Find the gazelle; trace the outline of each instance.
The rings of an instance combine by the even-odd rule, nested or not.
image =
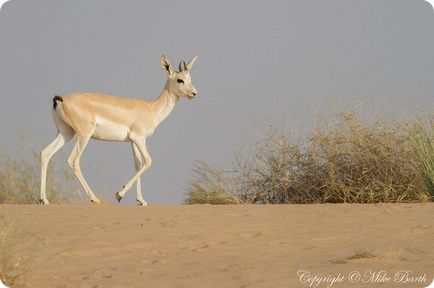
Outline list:
[[[46,181],[47,167],[50,160],[55,153],[76,135],[77,141],[68,159],[68,163],[75,173],[91,202],[96,203],[101,203],[95,196],[82,174],[80,167],[80,158],[88,142],[91,138],[99,140],[131,142],[135,165],[136,173],[116,195],[116,199],[120,202],[124,195],[136,181],[137,187],[136,199],[140,205],[147,205],[142,196],[141,189],[140,177],[151,165],[152,161],[146,146],[146,138],[152,135],[157,126],[170,114],[178,100],[182,97],[193,99],[198,93],[191,80],[190,71],[197,58],[197,56],[187,63],[181,61],[179,65],[179,71],[175,71],[166,56],[161,55],[161,66],[167,75],[166,84],[159,97],[152,101],[117,97],[96,93],[74,93],[61,97],[56,95],[53,99],[53,118],[58,131],[57,137],[41,153],[41,181],[40,204],[49,204],[46,195]],[[141,157],[146,161],[143,166]]]

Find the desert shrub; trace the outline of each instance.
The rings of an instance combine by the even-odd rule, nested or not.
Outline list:
[[[203,195],[223,195],[228,194],[237,199],[237,203],[277,204],[282,203],[362,203],[427,201],[431,198],[423,178],[416,167],[419,167],[419,159],[412,143],[412,136],[422,133],[418,126],[411,122],[404,123],[382,120],[371,123],[363,121],[353,112],[336,113],[333,120],[323,121],[306,140],[295,140],[281,129],[271,128],[265,138],[260,140],[236,162],[232,173],[227,173],[214,167],[211,175],[209,170],[205,169],[203,163],[195,166],[194,172],[196,177],[187,188],[187,203],[201,203],[190,197],[199,191]],[[429,159],[433,159],[432,151]]]
[[[17,157],[15,158],[0,151],[0,203],[7,204],[37,204],[39,201],[40,177],[40,173],[39,154],[25,148],[20,155],[26,155],[21,158]],[[78,199],[78,194],[77,185],[71,172],[59,165],[53,165],[56,163],[50,163],[47,173],[47,186],[46,190],[48,200],[52,203],[62,203]],[[31,153],[24,153],[27,151]]]

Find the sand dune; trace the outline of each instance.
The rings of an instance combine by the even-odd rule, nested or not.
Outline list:
[[[434,275],[434,204],[332,205],[242,206],[152,206],[147,207],[72,205],[30,206],[0,205],[0,223],[4,241],[2,257],[14,270],[26,272],[16,279],[17,286],[26,287],[427,287]],[[399,276],[403,284],[394,278],[399,271],[411,271],[409,275]]]

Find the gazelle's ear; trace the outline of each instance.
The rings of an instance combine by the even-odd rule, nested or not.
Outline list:
[[[192,67],[197,59],[198,56],[196,56],[191,60],[190,60],[188,64],[186,66],[187,70],[191,70]]]
[[[173,72],[172,66],[170,62],[167,57],[163,54],[161,56],[161,66],[164,71],[166,71],[166,72],[169,77],[173,75],[174,71]]]

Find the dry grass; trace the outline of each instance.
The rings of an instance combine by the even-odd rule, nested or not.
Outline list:
[[[365,259],[376,258],[377,256],[369,251],[365,250],[367,251],[361,251],[352,256],[347,258],[348,260],[352,260]]]
[[[43,239],[33,233],[29,232],[25,223],[18,224],[14,219],[3,216],[0,219],[0,278],[4,284],[10,287],[27,287],[24,281],[25,274],[29,272],[33,269],[41,250],[46,244]],[[22,244],[28,243],[29,241],[33,244],[29,247]]]
[[[186,200],[186,204],[237,204],[241,203],[234,191],[231,191],[231,184],[227,183],[230,179],[224,176],[224,172],[212,165],[202,161],[198,161],[193,171],[196,176],[195,180],[190,182],[187,189],[190,191],[189,196]]]
[[[4,219],[0,219],[1,220],[0,225],[2,226],[0,229],[0,278],[4,284],[10,287],[18,287],[22,286],[20,281],[22,276],[28,271],[31,263],[27,261],[23,261],[15,256],[15,248],[13,244],[19,239],[15,239],[18,234],[17,229],[12,222],[5,223]]]
[[[19,154],[25,156],[21,158],[14,158],[4,153],[0,153],[0,203],[5,204],[37,204],[39,200],[40,178],[40,173],[39,154],[29,149],[22,149]],[[72,200],[76,200],[79,196],[76,183],[73,174],[67,169],[61,166],[50,163],[47,180],[47,198],[52,203],[63,203]],[[27,155],[31,153],[34,157]]]
[[[390,202],[419,202],[431,200],[427,184],[419,172],[420,159],[412,143],[415,136],[423,134],[414,121],[404,123],[382,120],[370,123],[360,120],[354,112],[336,113],[334,119],[327,121],[322,121],[322,125],[318,126],[307,140],[295,141],[282,130],[272,128],[264,139],[258,141],[244,157],[240,157],[234,168],[235,173],[228,173],[202,162],[198,162],[194,170],[196,177],[188,186],[186,203],[213,203],[207,200],[208,195],[213,195],[213,200],[228,195],[237,200],[230,203],[255,203],[259,204],[298,203],[367,203]],[[424,156],[433,163],[433,153],[430,149],[431,154]]]

